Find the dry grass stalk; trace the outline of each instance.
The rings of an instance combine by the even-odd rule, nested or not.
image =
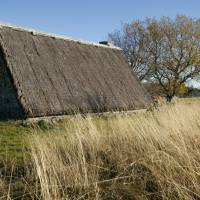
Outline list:
[[[188,199],[200,199],[200,107],[198,101],[188,105],[183,102],[179,102],[174,105],[165,105],[161,111],[150,112],[134,115],[119,114],[110,118],[94,118],[77,116],[66,122],[56,129],[50,129],[46,134],[41,134],[41,130],[35,130],[31,141],[32,145],[32,155],[41,190],[42,199],[99,199]]]

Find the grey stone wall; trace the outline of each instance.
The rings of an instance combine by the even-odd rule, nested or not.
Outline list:
[[[0,49],[0,120],[14,119],[18,119],[23,117],[23,112],[21,107],[16,97],[16,92],[11,80],[11,78],[9,74],[5,65],[5,61],[4,61],[2,53]]]

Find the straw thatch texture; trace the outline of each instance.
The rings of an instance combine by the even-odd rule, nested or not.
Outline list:
[[[40,35],[36,35],[28,31],[16,30],[9,27],[0,27],[0,43],[6,62],[7,67],[13,79],[14,85],[17,91],[17,95],[25,112],[28,117],[34,117],[56,115],[71,114],[75,112],[98,112],[114,110],[137,109],[148,107],[150,103],[149,97],[132,73],[120,50],[112,48],[106,48],[53,37]]]

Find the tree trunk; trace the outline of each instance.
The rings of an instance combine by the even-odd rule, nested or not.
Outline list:
[[[166,98],[167,102],[171,102],[174,96],[172,95],[167,95]]]

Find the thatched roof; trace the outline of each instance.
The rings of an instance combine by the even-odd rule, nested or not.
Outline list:
[[[56,115],[70,114],[76,112],[98,112],[114,110],[137,109],[148,107],[150,103],[148,96],[134,75],[124,58],[120,49],[108,47],[104,45],[89,43],[37,32],[31,30],[27,30],[0,25],[0,45],[3,52],[7,67],[11,75],[17,92],[17,96],[25,112],[27,117],[34,117]]]

